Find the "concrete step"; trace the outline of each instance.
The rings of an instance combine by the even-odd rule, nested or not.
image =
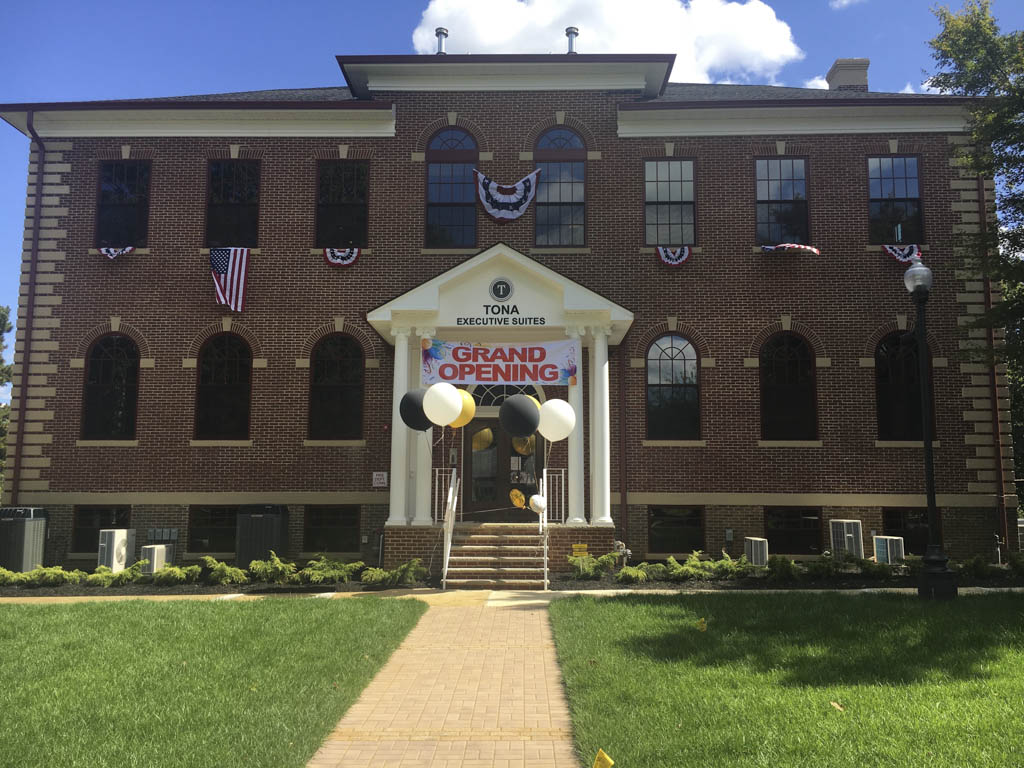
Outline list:
[[[451,553],[460,555],[479,554],[515,556],[519,553],[531,556],[538,555],[543,556],[543,546],[521,545],[469,544],[452,545]]]
[[[499,567],[528,567],[538,564],[543,564],[543,555],[521,555],[511,556],[476,554],[457,554],[454,549],[449,559],[450,567],[457,565],[463,567],[470,565],[477,565]]]
[[[448,572],[450,578],[467,578],[472,576],[491,577],[509,575],[518,577],[525,576],[543,579],[543,567],[503,567],[471,566],[449,567]]]
[[[477,579],[457,578],[448,578],[445,585],[449,589],[464,589],[468,588],[497,589],[543,590],[546,586],[542,579],[533,580],[529,579],[503,579],[481,578]]]

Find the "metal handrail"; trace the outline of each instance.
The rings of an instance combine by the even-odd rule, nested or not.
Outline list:
[[[442,575],[442,590],[446,589],[447,576],[455,521],[458,496],[458,481],[455,467],[453,467],[449,484],[444,519],[444,549]]]

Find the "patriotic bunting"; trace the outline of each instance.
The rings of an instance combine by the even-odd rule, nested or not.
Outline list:
[[[920,258],[921,251],[919,246],[915,244],[911,244],[904,247],[893,245],[881,245],[883,252],[892,257],[899,262],[904,263],[908,263],[915,258]]]
[[[784,243],[779,245],[769,246],[765,245],[761,247],[763,253],[768,253],[776,251],[797,250],[812,253],[815,255],[820,255],[820,250],[808,245],[793,243]]]
[[[541,169],[537,169],[513,185],[501,185],[474,169],[477,185],[478,196],[486,212],[493,218],[500,221],[517,219],[525,212],[536,193],[537,178]]]
[[[656,250],[662,262],[668,265],[673,266],[679,265],[686,261],[691,255],[691,251],[689,246],[681,246],[676,249],[665,247],[657,247]]]
[[[243,311],[247,288],[246,284],[249,261],[249,248],[212,248],[210,252],[210,260],[211,272],[215,287],[217,303],[229,306],[232,311]]]
[[[101,254],[112,260],[119,256],[127,255],[133,252],[136,249],[133,247],[111,248],[98,248]]]
[[[359,257],[361,249],[357,248],[341,249],[325,248],[323,254],[325,263],[331,266],[349,266],[355,263]]]

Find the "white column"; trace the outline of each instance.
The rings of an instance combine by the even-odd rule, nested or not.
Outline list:
[[[416,455],[415,461],[414,504],[414,514],[413,525],[430,525],[432,521],[432,441],[433,428],[415,435]],[[421,344],[423,339],[431,339],[436,331],[432,328],[417,328],[416,332]]]
[[[590,433],[590,439],[588,455],[588,464],[590,472],[590,502],[588,519],[592,522],[596,519],[595,512],[596,508],[597,490],[598,441],[600,433],[595,420],[595,411],[597,376],[595,348],[593,342],[589,348],[589,367],[588,372],[589,384],[588,425]]]
[[[596,461],[592,462],[591,471],[594,476],[595,498],[592,504],[591,525],[602,526],[614,526],[611,516],[610,472],[610,419],[608,353],[607,341],[610,329],[594,327],[592,331],[594,339],[595,379],[592,389],[594,396],[594,417],[595,423],[592,433],[592,442],[596,444]]]
[[[583,365],[581,344],[577,368],[577,383],[568,385],[568,401],[576,415],[576,427],[568,438],[568,514],[567,525],[586,525],[584,514],[584,424],[586,420],[583,413]],[[580,329],[571,326],[566,332],[572,341],[580,342]]]
[[[401,399],[408,390],[409,372],[409,351],[408,346],[409,330],[405,328],[392,328],[391,332],[395,340],[394,351],[393,399],[391,433],[391,457],[389,515],[386,525],[391,526],[406,525],[407,452],[408,430],[401,418],[399,408]]]

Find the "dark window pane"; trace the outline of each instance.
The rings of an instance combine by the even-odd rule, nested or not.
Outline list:
[[[666,507],[649,509],[648,552],[665,554],[686,553],[704,549],[703,513],[700,507]]]
[[[318,166],[317,211],[316,247],[328,248],[366,247],[367,243],[368,191],[368,163],[361,161],[321,161]]]
[[[257,247],[258,241],[259,176],[259,162],[254,160],[210,161],[208,171],[208,189],[206,235],[207,247]]]
[[[190,508],[188,551],[194,553],[216,552],[221,553],[236,551],[236,539],[238,506],[198,506]]]
[[[463,130],[455,128],[443,130],[433,137],[429,145],[429,149],[434,150],[472,150],[478,147],[472,136]]]
[[[75,507],[72,534],[71,551],[78,553],[98,553],[99,531],[105,529],[126,529],[131,527],[131,508],[127,506],[111,507],[89,506]]]
[[[196,398],[196,439],[247,439],[249,435],[250,397],[250,385],[252,366],[252,354],[247,344],[239,336],[232,334],[220,334],[207,341],[200,352],[198,363],[198,378]]]
[[[918,167],[917,159],[913,157],[868,158],[869,198],[869,236],[872,243],[893,244],[922,243],[924,238],[919,191]]]
[[[307,506],[305,514],[304,551],[311,553],[353,553],[360,551],[360,508],[356,506],[334,507]]]
[[[570,129],[556,128],[548,131],[539,138],[537,145],[537,150],[581,150],[585,148],[580,137]]]
[[[923,440],[921,414],[920,385],[918,347],[916,339],[912,334],[892,333],[880,341],[875,352],[876,400],[877,404],[878,434],[880,440]]]
[[[766,507],[764,511],[765,517],[765,536],[768,540],[769,551],[774,554],[797,555],[812,555],[821,553],[822,534],[820,509],[812,508],[780,508]]]
[[[647,361],[647,433],[649,439],[698,439],[700,434],[698,371],[697,356],[692,344],[681,336],[669,335],[657,339],[648,350]]]
[[[426,232],[425,242],[428,247],[473,247],[476,243],[476,215],[475,192],[472,163],[430,163],[430,173],[436,180],[428,184],[428,196]]]
[[[665,226],[685,221],[691,223],[694,219],[694,193],[692,161],[675,160],[671,161],[645,161],[645,178],[651,181],[645,185],[645,224],[657,226],[645,228],[647,244],[667,246],[694,245],[694,227],[679,227]]]
[[[110,334],[95,342],[88,355],[83,402],[82,439],[134,439],[138,395],[139,351],[132,338],[119,334]]]
[[[809,345],[800,337],[791,333],[781,333],[772,337],[763,345],[760,355],[760,371],[762,440],[814,440],[817,435],[814,370],[814,360]]]
[[[904,551],[905,555],[923,556],[927,548],[929,537],[927,509],[883,509],[883,531],[885,536],[898,536],[904,538]],[[941,525],[940,527],[940,541],[941,539]]]
[[[122,247],[126,246],[143,247],[147,246],[149,204],[150,164],[145,161],[111,161],[102,163],[100,167],[100,183],[96,238],[98,247]]]
[[[355,339],[339,334],[333,334],[319,342],[312,353],[310,370],[309,439],[358,439],[362,432],[363,375],[364,360],[361,347]]]

